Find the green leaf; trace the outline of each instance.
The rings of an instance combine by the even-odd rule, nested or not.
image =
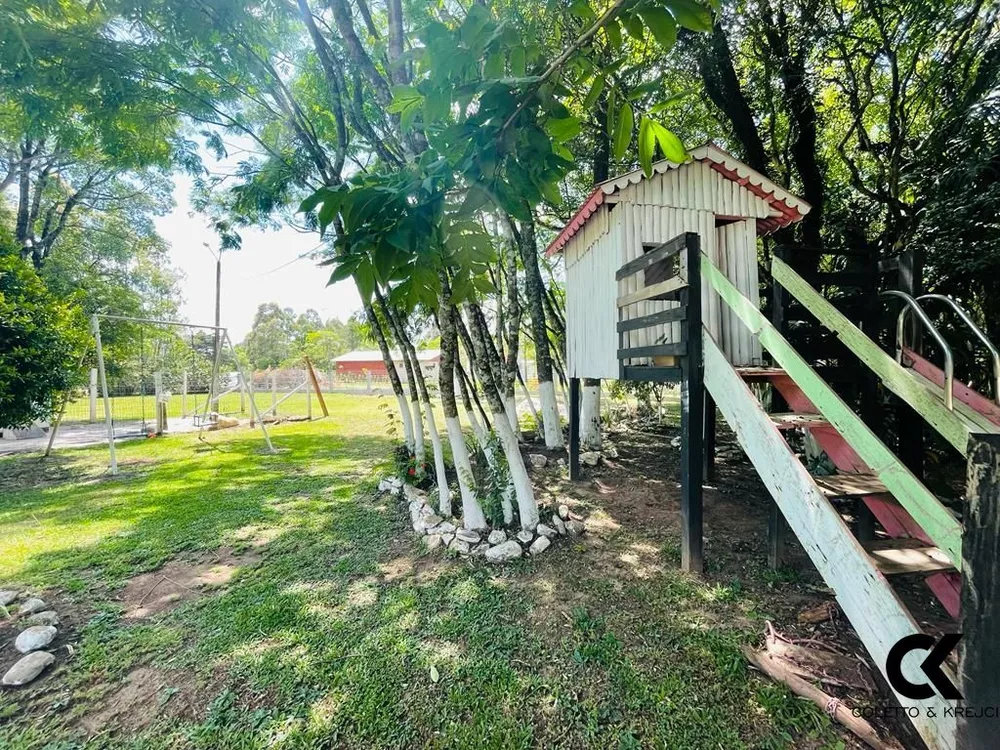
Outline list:
[[[524,47],[514,47],[510,52],[510,67],[512,76],[517,77],[523,77],[526,73],[526,68],[525,51]]]
[[[710,32],[713,27],[713,19],[711,11],[703,5],[695,0],[666,0],[666,4],[678,23],[682,26],[696,32]]]
[[[585,110],[589,110],[596,102],[603,91],[605,83],[603,76],[599,75],[595,77],[590,89],[584,99],[583,106]]]
[[[623,42],[621,27],[616,19],[611,19],[604,27],[604,31],[607,37],[609,44],[614,51],[620,50]]]
[[[627,101],[622,107],[618,116],[613,141],[613,157],[616,161],[620,160],[624,157],[632,138],[632,133],[634,126],[634,114],[630,104]]]
[[[654,106],[649,110],[649,114],[653,115],[658,114],[672,107],[680,101],[695,93],[695,89],[689,88],[672,95]]]
[[[505,61],[503,54],[499,52],[495,52],[487,57],[483,70],[483,77],[488,80],[499,79],[504,75]]]
[[[579,118],[573,117],[568,117],[564,118],[549,118],[545,124],[546,129],[551,136],[557,141],[561,143],[570,140],[580,133],[582,127]]]
[[[687,161],[688,155],[682,141],[672,132],[659,123],[650,120],[651,128],[655,135],[656,140],[665,158],[676,163],[683,163]]]
[[[656,142],[656,137],[652,127],[652,121],[646,117],[642,117],[640,124],[638,143],[639,157],[639,162],[644,174],[648,177],[652,174],[652,165]]]
[[[670,50],[675,44],[677,37],[677,25],[673,16],[662,8],[655,6],[644,6],[636,10],[654,37],[664,50]]]
[[[632,38],[641,43],[644,38],[644,26],[640,18],[632,12],[620,14],[619,19],[627,32]]]
[[[360,264],[354,276],[361,297],[364,303],[370,302],[374,293],[375,285],[375,278],[373,270],[369,263],[365,262]]]

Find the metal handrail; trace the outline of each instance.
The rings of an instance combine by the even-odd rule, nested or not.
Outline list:
[[[1000,352],[993,343],[975,322],[971,318],[965,309],[963,308],[952,298],[941,294],[926,294],[917,298],[917,301],[931,299],[945,302],[950,306],[962,321],[988,349],[993,360],[994,382],[994,401],[1000,406]]]
[[[900,291],[891,290],[880,293],[880,296],[893,296],[903,299],[906,304],[901,311],[897,320],[897,356],[901,365],[904,341],[905,319],[907,312],[912,310],[919,320],[930,333],[944,353],[945,362],[944,369],[945,377],[944,392],[944,401],[946,408],[950,411],[954,411],[954,396],[953,392],[954,380],[954,359],[950,347],[916,300],[910,295]]]

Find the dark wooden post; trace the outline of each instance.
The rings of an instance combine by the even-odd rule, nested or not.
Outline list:
[[[899,444],[899,457],[915,476],[922,479],[924,464],[924,420],[908,404],[900,402],[897,408],[897,424]],[[922,295],[922,255],[912,249],[900,254],[898,266],[898,289],[914,297]],[[919,352],[922,335],[922,329],[915,315],[909,317],[910,327],[906,334],[913,350]],[[890,330],[895,330],[894,324]]]
[[[704,420],[705,462],[704,474],[705,480],[710,482],[715,479],[716,437],[716,406],[713,399],[706,389],[704,397]]]
[[[581,479],[580,462],[580,379],[572,376],[569,380],[570,395],[569,416],[569,474],[571,482]]]
[[[682,291],[681,302],[686,308],[686,317],[682,327],[686,349],[681,361],[681,497],[682,567],[685,571],[699,573],[703,571],[703,499],[702,494],[704,459],[703,445],[705,408],[702,351],[702,296],[700,267],[701,261],[700,242],[697,234],[688,232],[685,236],[685,248],[682,259],[687,271],[687,287]]]
[[[963,695],[965,708],[958,720],[958,749],[969,750],[996,746],[999,725],[997,717],[986,712],[1000,705],[1000,604],[1000,441],[1000,434],[972,434],[969,441],[966,504],[962,553],[963,560],[961,610],[963,639],[959,668],[960,691]]]
[[[768,565],[771,570],[777,570],[784,564],[784,551],[787,532],[787,523],[778,505],[771,501],[768,519]]]

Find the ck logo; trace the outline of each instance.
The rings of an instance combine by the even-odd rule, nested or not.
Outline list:
[[[945,634],[939,641],[927,634],[919,633],[902,638],[893,646],[888,655],[886,665],[887,676],[892,687],[900,694],[910,699],[921,700],[933,697],[936,691],[944,698],[950,700],[962,700],[963,696],[940,667],[962,638],[962,634]],[[910,652],[915,650],[930,651],[919,667],[929,681],[919,684],[912,683],[902,674],[901,665],[903,658]]]

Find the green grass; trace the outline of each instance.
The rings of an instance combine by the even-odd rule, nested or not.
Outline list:
[[[259,435],[246,430],[125,443],[119,448],[120,477],[104,477],[105,452],[99,448],[63,452],[52,464],[25,457],[0,460],[0,482],[15,489],[0,495],[0,583],[34,586],[85,610],[73,658],[34,690],[0,692],[0,747],[10,750],[92,748],[494,748],[744,748],[839,747],[822,713],[748,673],[738,648],[759,632],[758,604],[736,584],[704,583],[676,572],[657,550],[666,571],[651,577],[617,577],[600,562],[618,558],[641,540],[623,534],[598,545],[560,543],[544,557],[499,569],[438,556],[421,557],[401,505],[373,495],[374,481],[387,470],[391,445],[377,398],[333,396],[330,420],[274,428],[278,456],[263,454]],[[248,529],[270,531],[260,566],[243,570],[224,590],[140,623],[125,621],[114,599],[127,579],[170,560],[243,543]],[[169,675],[155,713],[184,698],[196,707],[189,717],[162,717],[134,734],[108,730],[88,739],[78,724],[125,675],[144,664]]]

